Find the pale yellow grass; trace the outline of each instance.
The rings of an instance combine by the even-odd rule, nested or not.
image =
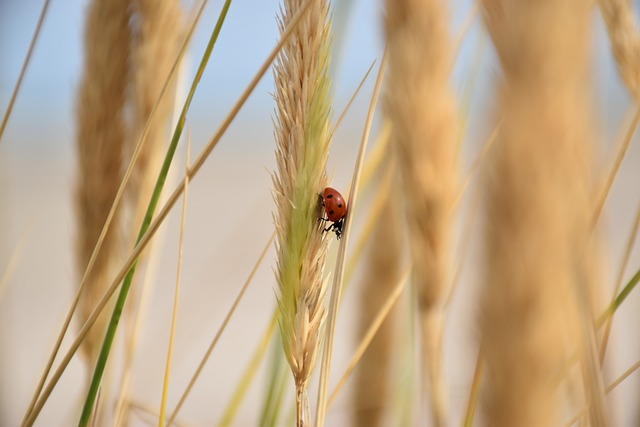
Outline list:
[[[488,0],[484,2],[486,22],[498,52],[505,78],[501,85],[499,115],[502,121],[498,145],[487,173],[486,275],[481,319],[483,339],[482,349],[486,364],[485,410],[488,423],[495,426],[557,426],[562,408],[556,376],[571,352],[580,350],[585,357],[583,365],[585,389],[592,402],[598,402],[597,372],[592,371],[593,356],[589,339],[593,331],[578,308],[584,304],[586,277],[592,277],[586,266],[594,262],[583,248],[590,240],[592,130],[590,126],[588,76],[591,9],[587,3],[571,0],[552,2],[523,2],[508,0]],[[594,425],[606,425],[606,415],[601,404],[592,413]]]
[[[450,279],[450,246],[452,226],[452,211],[457,191],[457,142],[458,124],[456,115],[455,96],[449,82],[454,50],[449,32],[447,3],[439,0],[388,0],[385,25],[390,58],[389,76],[385,96],[385,111],[393,124],[392,141],[398,154],[399,169],[405,202],[408,231],[417,287],[419,315],[422,338],[422,351],[423,389],[430,399],[433,425],[440,427],[448,425],[448,409],[442,357],[443,307]]]
[[[109,2],[96,0],[90,4],[85,29],[85,63],[77,105],[77,121],[76,142],[78,162],[78,172],[76,192],[76,206],[78,242],[76,252],[79,276],[85,271],[112,205],[122,177],[123,149],[126,137],[125,110],[130,63],[129,58],[132,33],[129,26],[131,11],[129,0],[120,0]],[[106,234],[101,253],[98,257],[79,304],[79,317],[82,324],[88,318],[94,305],[107,286],[115,263],[121,262],[119,257],[123,244],[123,238],[118,231],[118,214],[114,218],[114,227]],[[81,348],[90,365],[95,362],[109,318],[106,314],[98,318],[96,326],[90,331]]]

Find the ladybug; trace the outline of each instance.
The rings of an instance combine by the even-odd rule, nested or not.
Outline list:
[[[344,222],[344,219],[347,213],[347,205],[342,195],[336,190],[330,187],[326,187],[320,196],[325,213],[327,218],[320,218],[320,220],[333,223],[331,225],[323,230],[323,233],[332,230],[334,231],[338,239],[340,239]]]

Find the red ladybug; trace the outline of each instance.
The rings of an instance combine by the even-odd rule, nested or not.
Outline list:
[[[347,213],[347,205],[342,195],[336,190],[330,187],[325,188],[321,197],[324,208],[327,218],[322,218],[320,219],[332,223],[331,225],[323,230],[323,233],[327,231],[334,231],[338,239],[340,239],[344,222],[344,219]]]

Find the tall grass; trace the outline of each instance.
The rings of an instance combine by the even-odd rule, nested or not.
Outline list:
[[[277,211],[274,216],[277,233],[277,246],[278,258],[276,276],[279,290],[278,303],[280,314],[280,327],[284,352],[292,372],[296,390],[296,425],[300,427],[310,425],[310,412],[307,394],[307,385],[314,368],[320,340],[320,330],[326,314],[323,300],[327,287],[323,274],[329,240],[322,232],[325,224],[318,220],[323,215],[319,196],[328,184],[326,165],[330,144],[331,101],[328,75],[330,34],[329,1],[321,0],[313,3],[310,10],[296,30],[291,41],[283,49],[274,67],[276,111],[275,128],[277,171],[273,177],[275,199]],[[285,0],[279,22],[281,34],[303,2],[297,0]]]

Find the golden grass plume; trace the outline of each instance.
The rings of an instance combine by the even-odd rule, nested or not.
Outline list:
[[[78,176],[75,196],[78,227],[76,262],[78,272],[81,276],[89,261],[118,189],[122,174],[123,145],[126,135],[124,112],[130,65],[129,61],[131,33],[129,0],[118,0],[112,1],[94,0],[89,6],[85,30],[84,68],[77,104],[77,119],[76,142],[78,161]],[[79,304],[80,323],[84,323],[111,280],[110,273],[122,244],[122,237],[118,232],[118,217],[117,214],[110,230],[106,235],[102,248]],[[104,312],[100,317],[82,344],[81,350],[91,363],[97,358],[108,319],[108,313]]]
[[[590,173],[592,133],[588,123],[590,118],[588,76],[591,7],[587,3],[575,0],[528,2],[510,0],[484,0],[484,7],[487,26],[495,44],[504,74],[498,114],[502,124],[487,176],[486,272],[481,315],[483,354],[488,368],[484,400],[487,423],[496,426],[557,426],[561,410],[558,377],[569,355],[579,350],[577,294],[584,281],[585,245],[589,240],[591,205]]]
[[[321,217],[320,194],[328,182],[325,169],[330,141],[329,128],[331,114],[328,72],[330,38],[329,5],[327,0],[319,0],[314,2],[279,55],[274,66],[276,111],[275,126],[277,172],[273,175],[274,195],[277,210],[274,216],[277,232],[277,263],[276,274],[279,290],[280,323],[284,352],[292,371],[296,387],[297,413],[298,425],[307,425],[309,416],[306,386],[314,366],[319,346],[319,333],[326,313],[323,301],[327,287],[323,277],[328,241],[321,232],[324,224],[317,219]],[[303,2],[299,0],[284,0],[278,22],[281,34]]]
[[[423,340],[423,387],[430,393],[434,426],[447,425],[445,389],[441,363],[442,307],[450,277],[450,243],[452,227],[452,211],[457,188],[456,140],[458,127],[455,106],[455,97],[449,83],[453,52],[448,26],[448,15],[445,2],[440,0],[387,0],[386,32],[389,52],[389,70],[385,100],[385,110],[393,124],[392,141],[396,148],[405,204],[409,236],[417,283],[419,312]]]

